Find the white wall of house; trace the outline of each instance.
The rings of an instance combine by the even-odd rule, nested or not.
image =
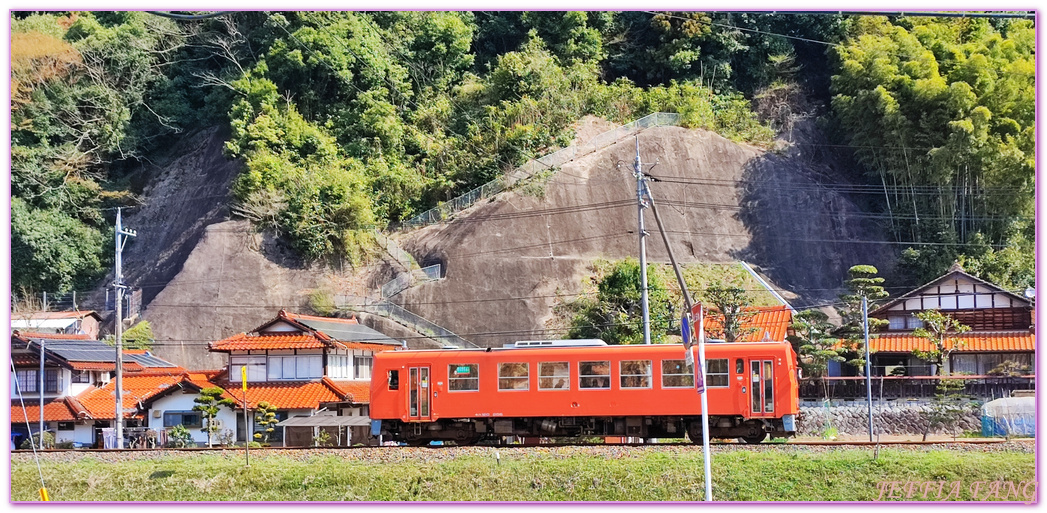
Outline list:
[[[159,431],[173,427],[164,425],[165,413],[178,412],[192,412],[195,405],[194,399],[200,396],[196,393],[177,392],[161,398],[153,402],[147,413],[147,424],[149,428]],[[217,436],[226,430],[236,431],[236,412],[226,406],[220,406],[216,418],[222,425],[213,437],[212,441],[217,443]],[[188,428],[195,443],[202,444],[207,444],[207,434],[199,427]]]

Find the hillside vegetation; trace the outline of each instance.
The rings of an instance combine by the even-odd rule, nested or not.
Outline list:
[[[111,264],[113,206],[134,206],[151,177],[138,164],[187,133],[206,126],[229,125],[225,154],[244,163],[234,187],[236,214],[284,235],[305,259],[356,259],[370,241],[369,228],[393,226],[571,140],[570,125],[587,114],[621,123],[658,111],[679,112],[686,127],[708,129],[735,140],[770,148],[776,130],[787,130],[806,102],[831,104],[823,119],[860,158],[865,172],[836,182],[861,181],[894,238],[914,282],[938,275],[957,257],[975,274],[1013,288],[1032,284],[1034,30],[1030,21],[1007,19],[904,18],[718,13],[572,12],[238,12],[197,20],[175,20],[144,12],[14,13],[12,21],[12,290],[60,292],[91,286]]]

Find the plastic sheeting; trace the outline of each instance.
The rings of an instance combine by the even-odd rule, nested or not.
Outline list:
[[[996,436],[1034,436],[1036,411],[1035,398],[1031,397],[1013,397],[998,399],[985,403],[982,408],[982,435],[987,437]]]

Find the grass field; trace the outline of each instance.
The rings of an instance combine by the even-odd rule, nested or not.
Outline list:
[[[692,446],[635,448],[609,446],[517,449],[485,447],[463,448],[377,448],[351,451],[291,450],[252,453],[250,468],[245,468],[243,452],[140,453],[131,455],[108,453],[54,453],[41,455],[42,472],[52,501],[545,501],[699,501],[704,495],[701,448]],[[854,449],[766,446],[755,449],[714,448],[712,466],[714,499],[726,501],[868,501],[889,499],[892,492],[880,482],[947,482],[940,498],[933,489],[925,499],[918,492],[907,500],[940,500],[955,486],[954,500],[1023,500],[1020,483],[1035,480],[1032,444],[1007,444],[1007,448],[970,446],[966,449],[881,449],[874,460],[873,448]],[[39,476],[31,454],[12,455],[12,501],[38,501]],[[999,492],[992,497],[987,483],[1012,483],[1018,493]],[[905,491],[894,494],[896,501],[905,496]]]

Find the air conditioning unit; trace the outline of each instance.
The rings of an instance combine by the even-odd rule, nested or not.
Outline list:
[[[155,418],[161,418],[163,414],[163,410],[154,409],[152,412],[152,417]]]
[[[217,429],[221,429],[223,425],[222,420],[217,418],[214,418],[210,420],[210,425],[213,427]]]

